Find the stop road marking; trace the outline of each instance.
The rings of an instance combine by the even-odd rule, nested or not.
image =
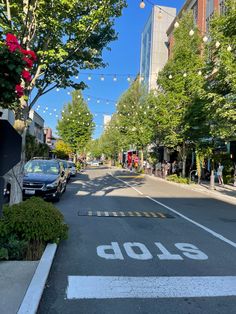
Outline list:
[[[155,246],[158,252],[157,257],[161,260],[182,260],[186,258],[194,260],[207,260],[208,256],[200,250],[194,245],[189,243],[175,243],[174,245],[176,249],[177,247],[178,253],[182,253],[182,257],[180,254],[172,253],[160,242],[154,242]],[[137,242],[126,242],[122,245],[128,257],[133,259],[140,260],[148,260],[153,259],[153,256],[147,247],[143,243]],[[115,260],[125,260],[124,254],[122,254],[121,248],[118,242],[112,242],[108,245],[101,245],[97,247],[97,255],[102,258],[106,259]]]

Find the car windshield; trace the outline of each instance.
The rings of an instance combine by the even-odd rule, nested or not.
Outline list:
[[[28,162],[27,162],[24,169],[25,169],[25,173],[34,173],[51,174],[59,174],[59,164],[53,161],[34,160]]]

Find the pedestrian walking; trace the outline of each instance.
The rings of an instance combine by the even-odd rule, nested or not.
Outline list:
[[[219,184],[219,185],[223,185],[224,184],[223,179],[223,167],[224,169],[223,165],[220,164],[222,163],[218,163],[217,173]]]

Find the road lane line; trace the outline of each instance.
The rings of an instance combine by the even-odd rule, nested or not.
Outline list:
[[[236,248],[236,243],[227,238],[211,229],[193,220],[182,214],[176,210],[156,200],[149,196],[145,195],[145,197],[163,207],[174,213],[191,223],[195,225],[209,233],[220,240]],[[136,189],[131,186],[133,185],[131,185],[126,182],[122,180],[117,178],[111,174],[110,174],[112,177],[120,181],[121,181],[136,191],[140,194],[142,193]],[[142,194],[143,196],[143,193]]]
[[[108,174],[117,180],[118,180],[124,183],[133,189],[138,193],[141,195],[143,195],[143,193],[135,188],[135,187],[124,181],[120,179],[113,175],[111,174],[113,173],[108,173]]]
[[[104,213],[105,216],[109,216],[109,214],[106,210]]]
[[[135,214],[140,217],[142,216],[140,213],[140,212],[135,211]]]
[[[203,297],[213,297],[236,296],[236,276],[217,276],[195,277],[145,277],[101,276],[68,276],[68,284],[66,294],[68,299],[103,299],[126,298],[180,298]]]
[[[112,212],[113,216],[118,216],[116,212]]]
[[[99,211],[97,211],[97,216],[101,216],[101,212]]]

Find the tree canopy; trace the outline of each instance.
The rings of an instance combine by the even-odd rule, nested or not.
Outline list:
[[[71,147],[74,153],[82,152],[89,141],[90,141],[94,127],[92,114],[90,112],[86,102],[84,100],[80,91],[74,91],[72,94],[72,102],[71,102],[64,106],[64,108],[62,111],[62,116],[61,120],[58,120],[57,128],[60,138]]]
[[[71,87],[77,89],[83,88],[86,85],[82,81],[77,83],[73,80],[73,76],[78,76],[80,69],[93,69],[105,66],[102,57],[103,48],[108,46],[109,42],[116,39],[117,35],[114,30],[114,19],[120,16],[126,4],[124,0],[103,0],[99,1],[89,0],[59,0],[55,1],[51,0],[13,0],[11,1],[1,1],[0,20],[0,24],[1,34],[13,33],[19,39],[21,44],[24,49],[30,49],[36,52],[37,56],[37,60],[32,70],[33,78],[27,88],[28,96],[34,91],[30,100],[28,99],[29,109],[33,106],[40,96],[48,92],[54,88],[62,88]]]

